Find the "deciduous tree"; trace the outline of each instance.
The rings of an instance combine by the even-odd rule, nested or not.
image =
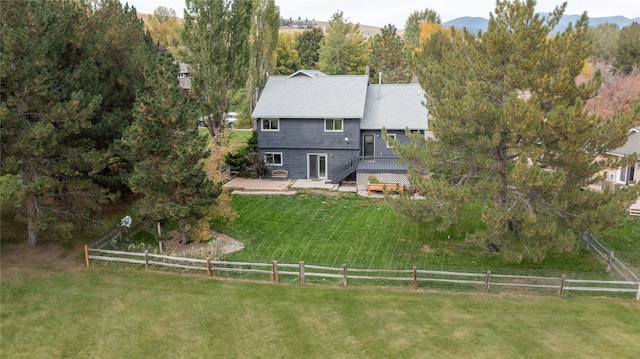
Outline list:
[[[441,20],[439,14],[431,9],[427,8],[423,10],[417,10],[411,13],[407,19],[405,24],[404,39],[407,49],[409,55],[421,45],[419,41],[421,32],[420,24],[425,21],[435,24],[440,24]]]
[[[158,6],[145,22],[145,28],[150,34],[154,41],[165,47],[170,51],[173,51],[179,44],[179,34],[180,24],[174,9],[163,6]]]
[[[289,33],[281,33],[278,39],[277,57],[276,66],[274,73],[276,75],[290,75],[301,68],[301,62],[298,53],[295,49],[295,39],[293,34]]]
[[[366,66],[368,62],[369,51],[366,40],[360,31],[359,24],[354,24],[345,19],[342,10],[334,14],[328,23],[326,33],[320,49],[319,64],[319,69],[327,74],[338,75],[345,75],[364,74]]]
[[[189,50],[185,61],[191,65],[192,90],[198,98],[202,100],[202,112],[205,120],[205,124],[214,140],[224,126],[224,116],[228,109],[231,98],[236,91],[245,87],[249,70],[249,35],[251,27],[253,0],[186,0],[186,8],[184,14],[183,33],[182,40]]]
[[[541,261],[548,251],[562,252],[575,249],[578,231],[596,232],[614,225],[638,194],[638,188],[627,188],[605,193],[588,190],[588,186],[598,180],[597,175],[603,168],[618,166],[615,160],[607,161],[599,159],[606,151],[622,145],[637,113],[627,113],[609,122],[585,110],[585,102],[596,94],[600,84],[599,74],[579,85],[575,81],[592,49],[588,39],[586,14],[573,26],[553,37],[548,35],[560,20],[566,4],[557,8],[547,18],[535,14],[535,0],[521,1],[497,1],[495,13],[491,14],[487,31],[478,38],[466,31],[462,33],[452,31],[433,37],[428,41],[417,65],[421,86],[426,89],[434,140],[425,140],[424,136],[413,134],[411,143],[395,148],[411,167],[411,182],[426,201],[401,201],[398,210],[416,219],[433,222],[445,231],[470,218],[479,218],[484,225],[466,236],[484,244],[495,243],[507,259]],[[435,47],[429,46],[429,41],[438,41]],[[434,57],[429,53],[428,48],[434,48]]]
[[[247,82],[247,91],[249,107],[248,112],[252,113],[259,97],[266,83],[268,73],[273,73],[275,66],[277,56],[276,51],[278,43],[278,37],[280,18],[279,9],[275,4],[274,0],[254,0],[254,9],[252,19],[250,38],[251,63],[248,81]]]

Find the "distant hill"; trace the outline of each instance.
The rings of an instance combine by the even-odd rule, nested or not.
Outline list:
[[[488,19],[480,17],[461,17],[443,23],[444,27],[466,28],[473,33],[480,31],[486,31],[488,24]],[[594,27],[600,24],[607,23],[617,24],[621,28],[629,25],[634,22],[640,22],[640,18],[631,19],[621,16],[613,16],[611,17],[607,17],[589,18],[589,25]],[[564,31],[570,23],[575,24],[580,19],[580,15],[564,15],[558,24],[551,32],[556,33]],[[546,16],[548,14],[540,13],[540,15]]]

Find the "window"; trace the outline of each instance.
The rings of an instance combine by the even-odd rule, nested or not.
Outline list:
[[[262,122],[263,123],[262,128],[263,131],[279,131],[279,119],[275,118],[276,119],[263,119]]]
[[[269,165],[278,166],[282,166],[283,162],[282,161],[282,153],[272,153],[266,152],[264,158],[265,156],[265,162]]]
[[[391,139],[396,140],[396,134],[387,134],[388,139]],[[393,145],[391,145],[389,140],[387,140],[387,146],[385,147],[389,148],[393,148]]]
[[[343,119],[325,119],[325,132],[343,132]]]

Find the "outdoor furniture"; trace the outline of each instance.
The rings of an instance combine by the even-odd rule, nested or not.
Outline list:
[[[395,184],[391,183],[369,183],[367,187],[368,191],[368,196],[370,196],[370,192],[373,191],[392,191],[397,192],[399,193],[404,191],[404,184],[400,183]]]

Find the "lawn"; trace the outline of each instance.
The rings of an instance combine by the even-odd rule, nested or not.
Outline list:
[[[199,276],[147,272],[143,270],[108,268],[82,268],[82,262],[74,257],[76,268],[64,271],[39,270],[2,275],[0,312],[1,324],[0,358],[204,358],[457,358],[461,357],[490,358],[536,357],[543,358],[635,358],[640,350],[640,304],[627,300],[583,298],[561,299],[539,297],[388,291],[358,288],[338,289],[321,286],[296,286],[214,280]],[[14,245],[3,246],[3,254]]]
[[[574,278],[610,278],[603,270],[605,265],[600,259],[583,249],[573,253],[561,255],[550,253],[542,263],[509,263],[499,255],[492,255],[484,247],[465,242],[459,233],[440,233],[431,229],[425,224],[411,223],[399,217],[383,200],[366,198],[355,195],[331,196],[306,192],[290,196],[233,196],[233,205],[239,216],[234,222],[217,221],[213,225],[214,229],[228,234],[245,243],[245,250],[229,255],[225,259],[235,261],[269,262],[275,260],[281,263],[296,263],[303,261],[308,264],[339,266],[345,263],[351,268],[410,269],[415,265],[420,269],[478,272],[490,271],[495,274],[533,274],[559,277],[562,273]],[[466,224],[469,228],[473,228],[473,224]]]

